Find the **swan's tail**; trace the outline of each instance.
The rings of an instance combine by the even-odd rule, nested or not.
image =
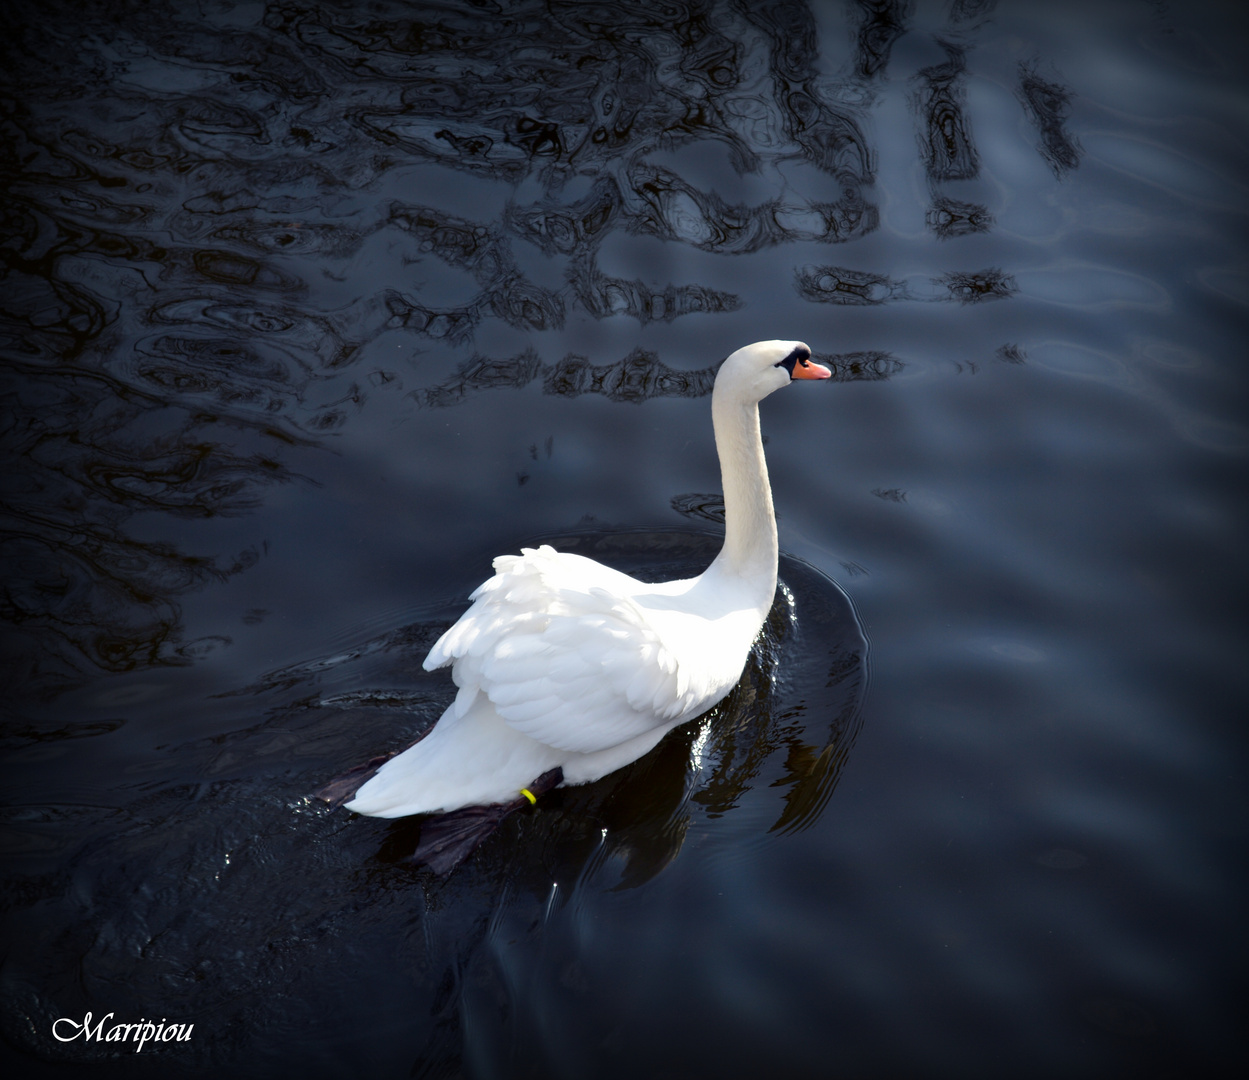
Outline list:
[[[356,766],[336,776],[314,792],[312,796],[327,803],[332,807],[339,807],[352,799],[360,788],[371,779],[384,764],[401,751],[396,751],[376,757],[365,763]]]
[[[563,762],[564,754],[511,728],[498,715],[484,694],[461,716],[455,715],[455,705],[449,707],[435,726],[421,740],[365,777],[362,772],[353,797],[342,804],[349,810],[371,816],[391,818],[423,813],[448,813],[465,807],[509,803],[532,781]]]
[[[518,798],[508,802],[466,807],[447,813],[430,815],[422,822],[419,842],[409,861],[418,865],[426,865],[441,877],[446,877],[484,841],[488,838],[508,815],[533,803],[542,795],[563,783],[563,770],[558,766],[545,772],[520,791]],[[336,808],[353,799],[358,791],[395,753],[375,758],[335,777],[313,795]]]

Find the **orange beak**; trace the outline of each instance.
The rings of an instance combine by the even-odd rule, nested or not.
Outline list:
[[[813,361],[802,360],[794,364],[792,375],[792,379],[826,379],[831,377],[831,370]]]

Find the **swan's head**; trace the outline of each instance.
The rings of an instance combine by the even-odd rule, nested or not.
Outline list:
[[[825,379],[831,376],[830,370],[811,360],[811,350],[805,343],[796,341],[771,340],[751,344],[732,353],[724,362],[717,374],[716,389],[717,393],[730,392],[747,400],[758,401],[790,382],[799,379]]]

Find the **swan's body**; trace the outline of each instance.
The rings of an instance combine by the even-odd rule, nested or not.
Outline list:
[[[720,367],[713,393],[713,418],[725,497],[726,539],[720,554],[699,578],[648,585],[586,558],[544,546],[494,560],[495,574],[472,594],[473,605],[434,645],[423,664],[427,671],[450,664],[459,694],[425,738],[381,767],[345,806],[358,813],[387,818],[514,801],[539,776],[559,767],[564,785],[593,781],[643,756],[670,730],[710,709],[734,687],[775,597],[778,552],[775,519],[759,428],[757,402],[794,378],[828,378],[829,370],[809,362],[810,348],[799,342],[767,341],[736,351]]]

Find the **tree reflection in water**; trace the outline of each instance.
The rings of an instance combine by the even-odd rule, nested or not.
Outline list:
[[[293,480],[283,452],[293,443],[312,445],[360,411],[369,390],[357,368],[369,342],[388,330],[463,347],[489,319],[529,332],[562,327],[571,312],[647,322],[738,310],[744,297],[695,282],[650,283],[608,275],[597,264],[602,242],[621,230],[727,255],[804,241],[846,243],[875,229],[873,152],[865,136],[867,113],[912,5],[862,2],[850,7],[855,39],[842,83],[822,79],[814,19],[801,3],[632,6],[531,2],[488,15],[476,6],[269,4],[259,19],[224,8],[199,15],[178,4],[151,4],[120,19],[103,9],[13,4],[4,49],[6,116],[4,271],[5,442],[22,478],[6,482],[3,611],[30,685],[47,694],[91,672],[186,662],[197,649],[182,640],[179,596],[247,569],[257,551],[218,558],[128,536],[126,520],[141,509],[182,516],[247,513],[273,484]],[[938,183],[976,175],[979,164],[962,97],[967,47],[995,4],[958,2],[941,41],[949,59],[913,77],[921,157],[934,191],[928,225],[943,238],[987,230],[988,211],[937,191]],[[610,372],[587,358],[473,359],[460,382],[415,390],[421,405],[451,404],[489,372],[541,373],[548,393],[600,392],[630,402],[655,394],[705,393],[704,373],[678,375],[658,357],[634,355]],[[365,242],[378,233],[403,236],[415,260],[431,257],[467,274],[479,291],[454,307],[428,302],[409,287],[379,289],[325,308],[315,278],[348,275]],[[837,200],[808,202],[793,193],[734,205],[647,156],[709,141],[723,146],[744,175],[797,157],[831,177]],[[478,221],[429,205],[367,195],[418,161],[509,185],[536,177],[547,194]],[[1031,64],[1020,67],[1018,97],[1056,173],[1078,165],[1079,148],[1063,128],[1069,93]],[[905,287],[848,266],[799,271],[797,290],[811,302],[876,303],[908,298]],[[512,237],[566,261],[563,288],[532,282],[511,250]],[[949,294],[965,301],[1008,294],[963,275]],[[589,177],[587,194],[569,200],[565,186]]]

